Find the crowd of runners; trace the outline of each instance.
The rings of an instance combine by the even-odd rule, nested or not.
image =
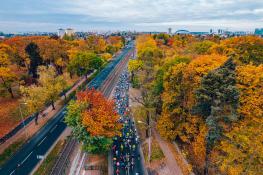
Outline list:
[[[139,139],[133,122],[129,115],[129,74],[126,69],[120,76],[119,81],[115,89],[114,94],[114,98],[116,106],[116,109],[121,117],[119,121],[123,124],[123,128],[121,132],[120,136],[116,136],[113,140],[112,152],[114,169],[114,175],[142,175],[141,169],[141,164],[139,151],[138,147],[139,143]]]

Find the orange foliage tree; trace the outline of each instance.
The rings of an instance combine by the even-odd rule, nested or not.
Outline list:
[[[113,137],[119,134],[119,130],[121,129],[121,125],[118,122],[119,116],[116,112],[114,108],[114,101],[110,100],[108,100],[99,92],[92,89],[93,90],[88,90],[81,92],[80,91],[77,95],[77,100],[87,105],[87,108],[83,111],[82,115],[83,117],[82,121],[87,130],[91,135],[92,136],[98,136]]]
[[[114,108],[114,104],[112,100],[107,100],[101,93],[93,89],[91,90],[86,90],[77,94],[77,101],[71,101],[68,107],[68,112],[65,120],[68,126],[72,128],[74,136],[83,143],[83,147],[87,152],[94,153],[106,153],[109,149],[112,142],[112,137],[118,135],[122,126],[118,121],[119,117]]]

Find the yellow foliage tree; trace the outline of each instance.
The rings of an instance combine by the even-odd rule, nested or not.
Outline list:
[[[41,66],[38,68],[39,76],[39,82],[43,89],[44,89],[46,98],[46,101],[52,105],[53,109],[55,109],[54,102],[59,98],[59,94],[67,87],[67,82],[64,76],[62,75],[57,76],[56,72],[54,67],[51,66],[47,68],[45,66]]]
[[[26,103],[27,109],[28,112],[32,114],[34,113],[38,113],[39,111],[43,109],[45,103],[46,97],[45,90],[41,87],[34,85],[32,85],[28,87],[20,86],[20,89],[23,99],[22,101]]]
[[[237,81],[238,87],[240,91],[240,102],[239,113],[246,118],[248,118],[251,120],[256,120],[263,117],[263,66],[262,64],[258,66],[248,65],[246,65],[237,67]]]
[[[14,94],[12,89],[13,83],[17,80],[17,76],[16,75],[11,69],[11,60],[9,52],[11,49],[10,47],[4,44],[0,44],[0,85],[7,90],[10,94],[12,98],[14,98]]]
[[[208,74],[208,72],[219,67],[220,66],[227,60],[227,57],[219,55],[213,54],[211,55],[205,55],[199,56],[195,59],[190,62],[184,71],[183,81],[185,82],[187,88],[188,88],[186,92],[187,98],[187,108],[190,110],[195,102],[194,95],[195,90],[200,86],[201,80],[202,77]]]

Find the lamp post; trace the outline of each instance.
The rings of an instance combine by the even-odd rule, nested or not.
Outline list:
[[[151,127],[150,123],[148,124],[145,122],[139,120],[138,122],[137,120],[138,123],[143,124],[146,126],[149,133],[148,144],[148,160],[150,163],[151,155],[151,129],[152,125]]]
[[[19,105],[20,115],[23,122],[23,126],[25,130],[26,135],[26,139],[27,139],[29,135],[27,130],[25,126],[25,121],[22,113],[21,106],[23,104],[28,104],[24,102],[25,103],[19,103]]]

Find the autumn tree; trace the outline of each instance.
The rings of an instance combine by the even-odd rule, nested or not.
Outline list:
[[[246,65],[238,66],[236,71],[237,77],[237,86],[240,92],[239,104],[238,111],[241,116],[241,120],[235,123],[230,131],[225,133],[225,137],[216,148],[217,151],[223,154],[217,154],[215,158],[216,165],[218,166],[221,172],[232,175],[239,174],[260,174],[262,168],[263,154],[263,147],[262,143],[260,143],[263,139],[263,118],[262,120],[263,112],[263,66],[261,65],[257,66],[249,64],[250,65]]]
[[[89,52],[85,51],[87,52],[81,52],[77,53],[75,57],[69,61],[68,70],[73,73],[77,74],[78,76],[82,76],[87,74],[91,71],[95,69],[100,69],[104,63],[103,60],[94,53]]]
[[[239,62],[243,64],[249,64],[250,62],[256,65],[262,64],[263,62],[263,58],[262,60],[263,54],[263,39],[259,37],[255,36],[244,36],[242,37],[235,37],[231,38],[221,41],[219,46],[217,46],[214,50],[220,51],[222,53],[228,56],[234,55],[234,58]]]
[[[45,95],[46,99],[45,100],[52,105],[53,111],[55,108],[55,104],[54,106],[55,101],[59,98],[60,93],[67,87],[67,82],[65,78],[61,75],[57,76],[57,74],[54,67],[50,66],[47,69],[46,66],[41,66],[38,68],[39,80],[39,85],[43,88]]]
[[[237,120],[237,111],[239,94],[236,85],[235,64],[232,59],[228,59],[224,65],[219,68],[215,70],[210,72],[202,79],[200,88],[196,92],[197,104],[195,108],[195,112],[203,116],[206,121],[208,128],[208,132],[206,136],[206,153],[204,174],[206,175],[209,174],[209,157],[213,148],[218,141],[222,135],[223,124],[229,122]]]
[[[193,48],[190,48],[194,51],[193,52],[200,55],[209,54],[210,48],[216,43],[207,40],[203,41],[194,43],[193,44],[191,47]]]
[[[107,39],[107,46],[106,50],[110,53],[113,54],[123,47],[124,43],[123,44],[123,40],[121,36],[109,36]]]
[[[88,49],[91,51],[92,51],[98,54],[98,53],[102,53],[106,51],[106,46],[107,48],[106,42],[103,37],[94,35],[90,35],[92,36],[88,36],[86,40]]]
[[[136,82],[135,72],[138,72],[141,68],[142,70],[143,62],[140,60],[136,59],[134,60],[130,60],[128,65],[128,69],[131,74],[131,81],[133,86],[136,87],[136,83],[135,80]]]
[[[104,59],[106,61],[110,61],[112,59],[112,55],[109,53],[104,53],[99,55],[103,58],[101,59]]]
[[[42,64],[42,57],[41,59],[40,54],[39,47],[34,42],[30,42],[32,43],[29,43],[25,49],[27,54],[28,54],[30,59],[30,63],[29,74],[32,74],[33,78],[37,78],[38,77],[37,74],[37,70],[38,66]]]
[[[36,118],[38,118],[39,113],[43,108],[45,104],[46,96],[45,91],[42,87],[34,85],[32,85],[28,87],[20,86],[20,90],[22,95],[22,102],[26,103],[27,111],[31,114],[36,114]]]
[[[29,38],[21,37],[13,37],[4,41],[5,44],[9,45],[13,49],[17,56],[17,64],[19,65],[27,68],[28,71],[30,66],[30,61],[25,49],[26,47],[31,41]]]
[[[158,122],[158,129],[163,137],[171,140],[175,140],[175,138],[179,135],[178,130],[180,124],[185,118],[186,117],[183,105],[185,99],[184,98],[184,92],[182,82],[183,73],[181,72],[185,69],[186,65],[185,63],[179,63],[178,65],[174,66],[169,70],[167,71],[165,76],[164,79],[164,91],[162,95],[163,105],[162,115],[159,121]],[[171,131],[174,135],[168,134],[166,137],[166,133],[170,133]]]
[[[10,67],[11,65],[11,60],[10,55],[8,52],[11,48],[8,46],[4,44],[0,44],[0,77],[1,83],[0,85],[9,92],[12,98],[14,98],[14,94],[12,88],[13,83],[17,80],[17,77],[13,72]]]
[[[122,125],[118,121],[119,117],[114,108],[114,102],[106,99],[101,93],[93,89],[92,90],[88,90],[81,92],[77,94],[77,101],[71,101],[68,107],[68,111],[67,115],[65,119],[66,123],[73,129],[73,133],[83,144],[84,150],[88,151],[86,152],[96,153],[98,154],[107,152],[112,142],[112,137],[118,135]]]
[[[194,93],[195,91],[200,85],[202,77],[208,74],[208,72],[221,66],[221,65],[228,59],[224,56],[213,54],[209,55],[203,55],[199,56],[190,62],[184,71],[183,77],[186,88],[187,88],[186,93],[187,97],[187,101],[186,104],[188,109],[191,109],[195,103],[196,99]]]
[[[141,96],[142,97],[133,99],[140,103],[144,108],[146,112],[146,121],[148,125],[151,123],[151,116],[155,116],[156,111],[156,107],[155,104],[157,104],[160,98],[160,96],[156,96],[153,84],[154,84],[154,78],[156,74],[157,70],[154,65],[158,65],[160,63],[163,56],[161,52],[157,47],[157,45],[154,39],[149,35],[143,35],[138,37],[136,41],[136,46],[138,55],[137,56],[137,60],[138,60],[136,64],[141,63],[137,65],[139,66],[137,70],[133,70],[137,76],[138,80],[138,84],[141,91]],[[148,132],[149,130],[147,128],[146,132],[146,136],[148,136]]]
[[[37,44],[39,48],[39,53],[43,61],[46,65],[54,65],[58,74],[62,74],[63,72],[63,68],[65,68],[67,60],[66,44],[61,40],[57,40],[46,37],[44,37],[35,41]]]
[[[153,38],[158,42],[156,43],[161,42],[161,44],[167,45],[170,38],[170,35],[169,34],[161,33],[159,34],[157,34],[153,35]]]
[[[263,97],[262,99],[263,91],[263,65],[255,66],[250,64],[248,65],[238,66],[237,69],[237,85],[240,91],[240,106],[238,110],[241,115],[244,119],[245,118],[249,120],[255,120],[255,121],[263,116]]]

